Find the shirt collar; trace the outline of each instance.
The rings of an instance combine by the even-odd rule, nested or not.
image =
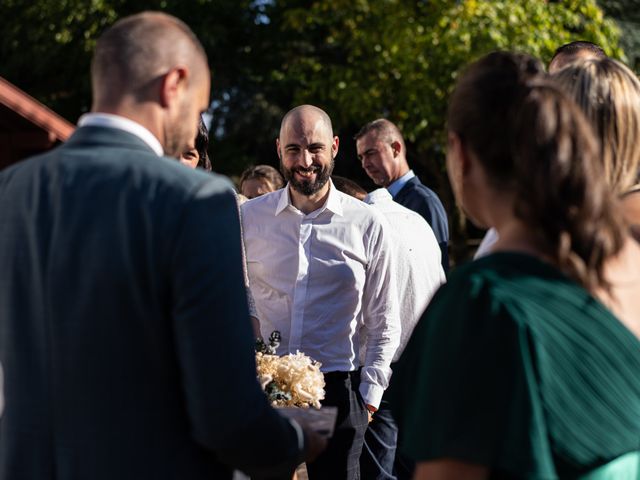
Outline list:
[[[132,120],[118,115],[103,113],[88,113],[81,116],[78,122],[78,127],[88,126],[113,128],[125,131],[134,135],[142,140],[159,156],[163,156],[164,152],[161,144],[157,138],[146,128],[140,124]]]
[[[399,178],[390,184],[387,188],[392,197],[395,197],[399,192],[411,178],[415,177],[413,170],[409,170],[409,171]]]
[[[368,204],[372,204],[379,203],[387,201],[392,201],[392,197],[389,191],[385,188],[379,188],[369,193],[368,193],[364,200]]]
[[[307,215],[315,217],[322,213],[325,210],[329,210],[335,214],[342,216],[343,214],[343,208],[340,193],[334,186],[330,178],[329,181],[329,195],[324,205],[315,211]],[[288,182],[284,189],[283,188],[279,194],[280,196],[276,207],[275,214],[276,216],[289,207],[298,211],[291,203],[290,192],[289,190],[290,186]]]

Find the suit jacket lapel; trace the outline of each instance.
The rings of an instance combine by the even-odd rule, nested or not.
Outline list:
[[[418,180],[417,176],[409,179],[402,188],[396,195],[393,200],[400,204],[410,192],[412,187],[415,183],[419,183],[419,178]]]

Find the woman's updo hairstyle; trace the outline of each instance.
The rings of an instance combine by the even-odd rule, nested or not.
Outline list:
[[[457,134],[465,146],[482,156],[482,162],[494,186],[503,188],[513,181],[513,162],[508,133],[508,129],[513,126],[515,99],[523,96],[524,87],[529,80],[545,77],[544,67],[540,61],[528,55],[506,52],[493,52],[470,65],[460,78],[450,99],[447,122],[449,130]]]
[[[536,60],[525,55],[505,52],[495,52],[474,63],[460,80],[452,97],[449,113],[449,129],[459,136],[464,146],[474,152],[494,187],[512,192],[515,196],[515,215],[528,225],[535,236],[534,240],[542,252],[555,262],[559,269],[588,289],[609,286],[604,276],[605,259],[621,250],[625,236],[625,229],[614,197],[603,177],[602,164],[598,161],[599,145],[587,121],[577,105],[547,79]]]

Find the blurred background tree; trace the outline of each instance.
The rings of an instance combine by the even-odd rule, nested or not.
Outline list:
[[[89,67],[91,53],[100,32],[118,18],[143,9],[162,10],[180,17],[193,28],[207,50],[213,75],[212,92],[211,153],[216,171],[235,177],[249,164],[278,164],[274,146],[281,116],[295,104],[312,103],[327,110],[342,141],[335,172],[356,180],[368,189],[374,188],[358,163],[352,137],[364,122],[383,116],[397,123],[406,137],[410,163],[423,182],[437,191],[451,216],[452,258],[459,261],[470,254],[469,237],[481,237],[455,208],[444,169],[445,121],[447,99],[460,69],[472,60],[494,49],[511,49],[533,54],[547,63],[556,47],[577,39],[593,41],[615,58],[639,62],[637,28],[640,0],[600,1],[612,18],[608,18],[595,0],[456,1],[448,0],[158,0],[135,2],[129,0],[3,0],[0,4],[0,18],[4,18],[0,40],[0,74],[73,122],[90,108]],[[616,21],[625,28],[621,37]]]
[[[621,31],[619,44],[625,52],[628,60],[628,65],[632,67],[638,75],[640,72],[640,0],[601,0],[597,2],[608,16],[615,20]]]

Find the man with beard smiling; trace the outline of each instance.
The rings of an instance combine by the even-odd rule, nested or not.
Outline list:
[[[241,207],[250,283],[261,323],[261,334],[266,338],[276,329],[283,335],[278,354],[294,353],[299,350],[321,362],[326,384],[324,405],[338,406],[336,431],[324,453],[314,462],[308,464],[309,478],[359,479],[359,458],[366,426],[379,404],[390,377],[389,364],[398,345],[400,332],[394,268],[390,261],[389,228],[381,214],[363,203],[336,190],[330,179],[339,144],[339,138],[334,136],[330,119],[324,111],[311,105],[302,105],[285,114],[276,144],[282,171],[288,183],[285,188],[251,200]],[[366,324],[368,335],[365,363],[360,370],[358,358],[359,328]]]

